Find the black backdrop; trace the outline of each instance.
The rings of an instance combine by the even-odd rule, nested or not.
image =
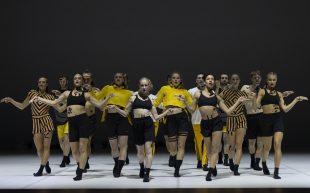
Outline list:
[[[265,74],[270,71],[278,72],[278,90],[293,90],[299,94],[310,96],[307,84],[309,79],[310,28],[309,23],[310,16],[309,1],[186,1],[52,1],[8,0],[0,2],[1,12],[1,74],[0,79],[2,86],[0,97],[11,96],[17,100],[22,101],[30,89],[35,88],[38,77],[47,75],[51,89],[57,86],[57,76],[64,73],[72,77],[73,73],[82,71],[86,68],[93,72],[96,84],[100,87],[111,82],[114,73],[118,71],[128,72],[131,90],[137,90],[137,80],[143,75],[152,79],[155,86],[154,94],[165,81],[166,75],[173,70],[181,71],[186,88],[193,87],[196,73],[203,71],[218,76],[221,72],[230,73],[240,73],[243,84],[249,83],[249,71],[259,69]],[[22,112],[10,105],[0,104],[1,136],[0,145],[1,149],[24,148],[32,141],[30,108]],[[309,102],[301,102],[286,117],[286,129],[283,145],[284,149],[304,150],[308,151],[310,131],[309,124]],[[96,140],[100,143],[106,139],[103,129],[98,129]],[[290,102],[295,95],[286,99]]]

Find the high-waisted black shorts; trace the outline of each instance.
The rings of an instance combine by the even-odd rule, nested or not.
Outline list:
[[[181,112],[181,113],[170,115],[167,116],[166,126],[168,130],[168,137],[171,137],[179,135],[187,135],[191,127],[191,123],[187,114],[185,113],[187,112]]]
[[[261,136],[261,130],[262,124],[261,126],[263,114],[261,113],[257,113],[259,114],[249,114],[246,116],[247,120],[247,128],[246,135],[248,139],[255,139],[258,137],[256,136]]]
[[[118,136],[128,136],[128,133],[129,129],[131,126],[129,122],[127,117],[124,117],[118,113],[108,113],[106,114],[105,123],[105,127],[109,139],[114,139]]]
[[[93,136],[96,129],[96,127],[97,119],[96,114],[94,114],[88,117],[89,118],[91,123],[90,136]]]
[[[143,145],[145,142],[150,141],[154,141],[155,137],[155,130],[154,123],[153,119],[149,116],[148,117],[138,118],[134,118],[133,121],[133,125],[134,143],[137,145]]]
[[[85,113],[80,115],[72,117],[68,117],[69,127],[69,141],[72,142],[78,142],[80,138],[89,138],[90,135],[91,125],[90,119],[87,117]]]
[[[261,121],[262,126],[261,131],[261,136],[274,136],[272,135],[276,132],[283,132],[284,130],[284,124],[283,115],[280,111],[280,113],[267,114],[263,114],[262,119],[262,123]]]
[[[223,127],[223,125],[222,118],[219,116],[216,117],[208,120],[201,120],[201,125],[200,123],[201,129],[201,134],[205,137],[210,137],[212,136],[212,132],[218,131],[222,131]]]

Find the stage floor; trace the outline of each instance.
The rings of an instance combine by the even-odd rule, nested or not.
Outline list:
[[[87,173],[83,175],[83,180],[77,182],[72,179],[75,175],[76,165],[71,157],[71,165],[60,169],[59,164],[62,158],[61,155],[52,155],[50,158],[50,163],[52,170],[51,174],[45,174],[41,177],[34,177],[32,174],[37,171],[39,164],[38,158],[35,154],[23,155],[0,155],[0,188],[3,189],[137,189],[188,188],[310,188],[310,154],[284,154],[280,170],[281,180],[272,179],[272,175],[266,176],[261,172],[255,171],[249,168],[250,157],[246,154],[243,156],[240,167],[241,176],[234,176],[228,167],[217,164],[218,176],[213,178],[211,182],[205,181],[206,172],[196,168],[196,158],[194,154],[187,153],[180,171],[181,177],[177,178],[173,177],[174,169],[167,166],[168,154],[156,154],[151,171],[151,182],[145,183],[138,177],[139,167],[135,154],[129,154],[130,164],[123,167],[121,178],[114,178],[112,174],[112,170],[114,163],[110,155],[99,155],[101,154],[92,155],[90,159],[90,169]],[[267,162],[271,173],[273,173],[274,166],[273,161],[273,156],[272,154]]]

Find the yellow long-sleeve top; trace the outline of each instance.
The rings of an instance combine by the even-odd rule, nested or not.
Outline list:
[[[107,105],[115,105],[125,108],[129,100],[133,93],[132,91],[125,89],[122,87],[118,87],[114,85],[105,85],[101,90],[101,91],[95,94],[95,98],[98,100],[102,100],[107,97],[111,94],[113,93],[115,96],[109,99],[107,103]],[[103,113],[101,121],[104,121],[105,115],[105,113]]]
[[[174,88],[173,86],[167,85],[166,86],[162,86],[160,90],[158,92],[156,96],[157,97],[154,102],[154,104],[156,107],[160,105],[162,102],[164,107],[171,106],[179,107],[184,109],[186,107],[183,101],[181,101],[178,99],[178,95],[182,95],[186,98],[185,99],[189,105],[192,105],[192,98],[190,94],[186,89],[180,88]]]

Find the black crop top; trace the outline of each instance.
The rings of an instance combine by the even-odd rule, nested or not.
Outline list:
[[[137,95],[132,105],[132,109],[144,109],[151,110],[153,105],[150,99],[148,97],[147,100],[144,101],[144,100],[139,99],[138,95]]]
[[[212,97],[207,97],[202,94],[202,91],[198,100],[198,107],[205,106],[212,106],[216,107],[218,103],[216,95],[215,95]]]
[[[272,104],[279,105],[280,98],[277,91],[276,90],[276,95],[270,95],[265,88],[265,94],[262,99],[261,102],[262,107],[264,105]]]
[[[86,92],[82,91],[82,94],[79,96],[73,96],[72,94],[72,90],[69,94],[69,95],[67,99],[67,106],[74,105],[78,105],[85,106],[86,102],[86,100],[84,94]]]

